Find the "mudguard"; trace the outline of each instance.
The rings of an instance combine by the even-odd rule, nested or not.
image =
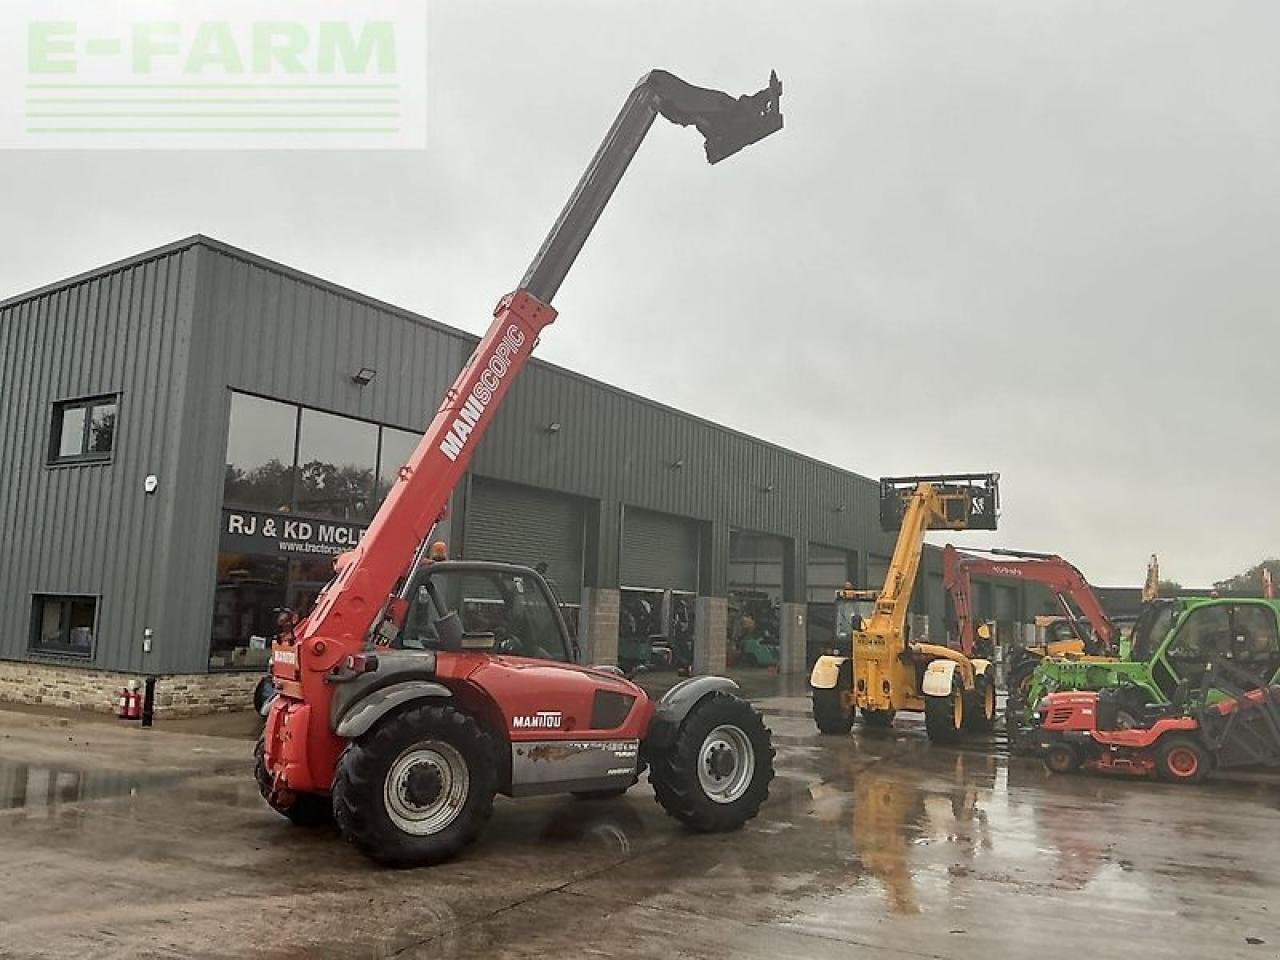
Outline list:
[[[924,674],[921,690],[925,696],[944,697],[952,694],[953,680],[958,664],[954,660],[938,659],[929,663]]]
[[[696,705],[705,697],[715,692],[738,690],[738,684],[728,678],[716,676],[699,676],[686,679],[672,687],[656,704],[653,717],[643,743],[644,750],[662,749],[670,745],[684,720]]]
[[[812,670],[810,678],[810,687],[817,689],[834,689],[838,684],[841,667],[851,658],[831,655],[823,655],[818,658]]]
[[[450,698],[452,694],[446,687],[436,682],[421,680],[411,680],[378,689],[351,706],[337,722],[334,729],[336,735],[345,739],[352,739],[363,735],[380,719],[396,708],[406,703],[424,699]]]

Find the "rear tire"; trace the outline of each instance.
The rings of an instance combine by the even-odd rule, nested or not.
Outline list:
[[[451,706],[421,703],[382,719],[373,729],[348,744],[339,760],[333,790],[333,810],[343,836],[369,857],[388,866],[407,867],[436,863],[450,857],[474,840],[492,813],[496,767],[493,740],[472,717]]]
[[[650,780],[658,803],[669,814],[696,832],[724,832],[734,830],[756,816],[767,795],[774,776],[772,738],[760,715],[746,700],[719,690],[702,698],[686,716],[671,745],[658,756],[651,756]]]
[[[1044,759],[1044,765],[1051,772],[1057,774],[1070,774],[1078,771],[1082,763],[1081,757],[1076,749],[1069,744],[1059,743],[1051,746],[1046,753]]]
[[[329,797],[319,794],[293,794],[291,800],[286,804],[280,803],[273,795],[273,784],[271,774],[266,770],[265,755],[265,738],[260,736],[255,747],[255,779],[261,795],[269,806],[297,826],[316,827],[327,825],[333,821],[332,805]]]
[[[932,742],[942,744],[953,744],[959,741],[965,725],[965,699],[963,690],[958,679],[953,679],[952,693],[945,697],[925,696],[925,715],[927,736]]]
[[[882,710],[875,710],[861,709],[861,715],[864,726],[869,729],[889,729],[892,724],[896,711],[892,709]]]
[[[1166,736],[1158,743],[1155,754],[1156,773],[1163,781],[1175,783],[1195,783],[1205,779],[1212,765],[1212,759],[1208,751],[1194,738],[1183,736]]]
[[[842,699],[843,693],[852,688],[852,668],[848,661],[840,666],[835,687],[830,689],[812,688],[812,711],[815,723],[821,733],[828,735],[848,735],[852,728],[854,720],[853,708],[846,707]]]

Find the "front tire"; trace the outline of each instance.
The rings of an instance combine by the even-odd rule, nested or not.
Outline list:
[[[852,668],[850,663],[846,661],[840,665],[836,684],[832,689],[812,688],[812,713],[816,725],[821,734],[847,736],[851,731],[854,720],[854,711],[843,702],[843,693],[852,689]]]
[[[448,705],[420,704],[382,719],[372,730],[348,744],[338,762],[333,791],[333,810],[343,836],[370,858],[389,866],[408,867],[435,863],[451,857],[475,839],[492,812],[496,784],[493,740],[472,717]]]
[[[959,741],[965,725],[966,706],[964,693],[958,679],[953,680],[952,692],[946,696],[925,696],[925,709],[926,731],[931,742],[942,744],[953,744]]]
[[[986,675],[977,675],[974,689],[965,694],[964,715],[963,719],[965,728],[968,732],[981,734],[990,732],[994,726],[996,718],[996,687]]]
[[[1195,739],[1184,736],[1165,736],[1157,746],[1155,760],[1156,772],[1160,779],[1174,783],[1195,783],[1205,779],[1212,765],[1212,759],[1208,751]]]
[[[260,794],[269,806],[297,826],[316,827],[327,825],[333,821],[332,806],[328,797],[318,794],[293,794],[287,802],[282,802],[273,789],[273,781],[265,763],[265,736],[260,736],[255,747],[255,778]]]
[[[724,832],[734,830],[756,816],[767,796],[774,773],[771,735],[761,716],[748,702],[732,694],[720,691],[705,696],[687,715],[669,748],[651,759],[650,779],[657,801],[669,814],[696,832]]]

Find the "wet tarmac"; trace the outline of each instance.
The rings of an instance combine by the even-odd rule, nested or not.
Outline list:
[[[561,798],[500,802],[483,840],[454,862],[422,871],[385,871],[372,866],[329,831],[293,828],[262,805],[250,776],[251,744],[243,739],[130,729],[4,711],[0,721],[0,957],[405,957],[883,958],[1280,957],[1280,788],[1274,780],[1182,787],[1114,779],[1051,777],[1035,761],[1009,757],[999,736],[955,749],[931,746],[910,718],[891,732],[817,738],[802,695],[759,700],[776,735],[779,775],[766,811],[740,834],[689,835],[661,812],[646,784],[616,801],[587,803]]]

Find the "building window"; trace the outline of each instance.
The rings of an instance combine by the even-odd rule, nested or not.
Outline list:
[[[50,443],[49,458],[50,463],[63,463],[105,461],[110,459],[117,425],[118,398],[115,395],[55,403]]]
[[[374,479],[377,457],[379,427],[374,424],[304,408],[302,412],[297,459],[296,505],[298,513],[341,520],[369,520],[374,510]]]
[[[92,597],[39,595],[34,598],[33,611],[33,624],[30,648],[33,652],[84,658],[93,658],[97,599]]]
[[[232,392],[224,481],[224,506],[362,523],[369,521],[396,478],[399,468],[408,460],[421,438],[421,434],[240,393]]]
[[[422,438],[422,434],[385,427],[381,431],[381,438],[376,495],[376,500],[379,506],[397,479],[400,468],[408,462]]]
[[[255,507],[271,511],[290,511],[292,507],[299,407],[234,392],[232,396],[224,484],[224,502],[230,505]]]

